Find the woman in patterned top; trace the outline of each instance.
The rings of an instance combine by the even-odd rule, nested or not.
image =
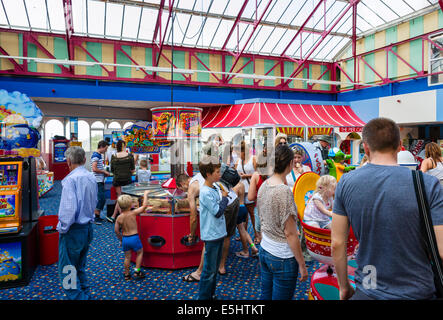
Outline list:
[[[279,145],[275,152],[275,158],[274,175],[267,179],[260,188],[257,197],[258,212],[261,224],[262,240],[260,245],[259,254],[261,270],[261,300],[289,300],[293,298],[297,282],[298,273],[300,270],[300,281],[306,281],[308,277],[297,229],[297,211],[291,190],[285,183],[285,177],[293,169],[294,153],[287,145]]]

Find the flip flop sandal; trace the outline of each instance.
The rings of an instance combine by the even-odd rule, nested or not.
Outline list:
[[[186,282],[199,282],[199,279],[197,279],[194,277],[193,277],[191,273],[187,275],[182,277],[182,280]]]
[[[218,273],[220,276],[226,276],[227,275],[227,271],[226,271],[223,273],[222,274],[219,270]]]
[[[124,279],[128,281],[129,280],[131,280],[131,274],[124,274]]]
[[[235,255],[240,258],[247,259],[249,258],[249,254],[246,255],[241,253],[242,252],[236,252]]]

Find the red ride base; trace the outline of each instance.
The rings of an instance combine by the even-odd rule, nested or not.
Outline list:
[[[189,234],[189,214],[170,215],[156,214],[145,214],[137,217],[139,236],[142,243],[144,252],[142,266],[146,267],[170,269],[178,269],[198,266],[200,264],[201,254],[203,247],[203,242],[201,241],[193,245],[185,245],[182,239]],[[131,260],[135,263],[136,255],[134,252]],[[197,234],[199,237],[199,226],[197,226]]]
[[[322,265],[319,269],[315,271],[311,279],[311,289],[309,293],[309,300],[339,300],[339,289],[337,277],[335,271],[327,265]],[[355,260],[348,260],[348,276],[351,284],[355,290],[354,276],[356,265]]]

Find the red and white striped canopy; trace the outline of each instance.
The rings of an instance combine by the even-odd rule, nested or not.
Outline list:
[[[363,127],[365,124],[353,111],[350,106],[344,105],[329,105],[293,104],[284,104],[258,102],[252,103],[208,108],[204,108],[202,115],[202,128],[209,128],[244,127],[252,127],[260,125],[299,126],[306,127],[323,126],[346,127]]]

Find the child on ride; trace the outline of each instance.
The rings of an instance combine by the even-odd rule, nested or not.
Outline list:
[[[333,199],[335,192],[337,181],[334,176],[328,175],[324,175],[317,181],[316,185],[316,189],[310,200],[308,202],[305,209],[304,216],[304,223],[311,226],[324,229],[330,229],[331,227],[332,210],[333,204]]]

